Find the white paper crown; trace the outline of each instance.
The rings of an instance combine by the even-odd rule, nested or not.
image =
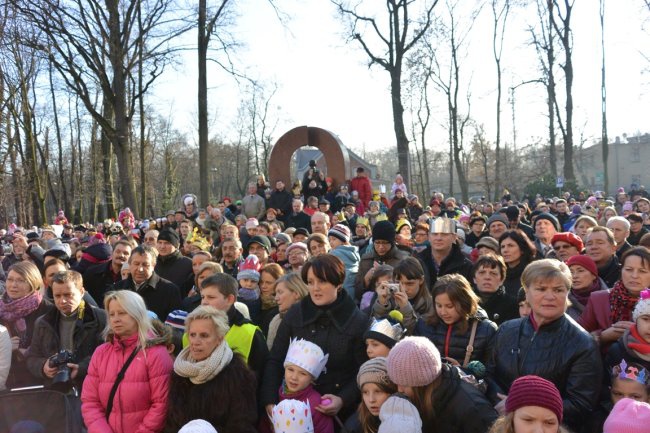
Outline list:
[[[329,355],[325,355],[321,348],[317,345],[304,339],[295,339],[294,337],[291,341],[284,363],[285,368],[289,362],[290,363],[302,368],[311,374],[315,379],[319,377],[321,373],[325,370],[325,366],[328,360]]]
[[[272,409],[272,422],[275,433],[313,433],[314,429],[309,402],[304,402],[297,400],[287,399],[282,401]]]
[[[398,323],[392,324],[388,319],[382,319],[378,321],[373,317],[373,320],[370,327],[369,331],[379,333],[384,335],[393,340],[397,342],[401,339],[404,332],[402,326]]]

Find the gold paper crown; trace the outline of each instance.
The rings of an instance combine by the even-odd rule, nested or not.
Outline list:
[[[382,213],[378,215],[375,220],[377,222],[383,221],[387,221],[388,219],[387,215],[384,213]]]
[[[210,245],[206,238],[202,236],[198,227],[194,227],[192,234],[189,236],[188,243],[198,248],[203,251],[208,251],[210,246]]]
[[[356,225],[362,225],[366,227],[366,228],[370,228],[369,220],[368,218],[359,216],[356,221]]]

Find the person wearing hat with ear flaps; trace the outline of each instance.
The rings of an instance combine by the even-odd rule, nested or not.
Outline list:
[[[395,227],[390,221],[385,220],[377,222],[372,229],[372,244],[368,246],[366,253],[361,258],[357,275],[354,285],[355,289],[355,298],[360,299],[364,292],[372,289],[369,285],[375,270],[379,265],[386,264],[394,267],[400,262],[409,256],[409,253],[401,250],[396,246],[395,239],[396,234]]]
[[[416,255],[422,264],[425,271],[425,278],[429,291],[440,276],[456,273],[465,277],[468,281],[472,281],[472,263],[462,252],[457,240],[458,234],[455,220],[443,217],[440,217],[430,220],[430,226],[429,239],[430,245]]]

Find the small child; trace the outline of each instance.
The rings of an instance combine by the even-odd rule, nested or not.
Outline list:
[[[283,382],[279,390],[280,401],[290,399],[299,400],[309,404],[313,421],[314,433],[334,433],[334,428],[333,418],[325,415],[315,409],[321,405],[321,395],[314,389],[313,385],[325,368],[329,356],[324,354],[320,346],[303,339],[292,339],[284,363],[285,373]]]
[[[618,364],[624,359],[629,363],[635,363],[640,365],[647,370],[650,370],[650,289],[645,289],[640,294],[639,300],[633,311],[632,318],[634,323],[610,348],[605,359],[605,365],[610,368]]]
[[[650,404],[625,398],[618,402],[605,422],[603,429],[603,433],[647,433],[650,422]]]
[[[364,334],[364,338],[366,345],[366,352],[369,358],[371,359],[379,357],[387,357],[389,352],[402,337],[404,335],[404,331],[402,327],[399,323],[392,323],[387,319],[382,319],[378,321],[374,318],[368,331]]]
[[[530,316],[531,311],[531,307],[526,298],[526,294],[523,288],[520,288],[517,294],[517,302],[519,311],[519,315],[521,318]]]
[[[240,264],[237,276],[239,286],[237,300],[247,306],[250,314],[251,320],[254,324],[259,324],[259,320],[261,312],[261,308],[260,291],[258,285],[260,278],[260,270],[261,266],[257,256],[252,254],[247,257],[245,261]]]
[[[623,398],[630,398],[634,400],[650,403],[650,376],[645,368],[637,364],[631,363],[629,364],[623,359],[620,364],[616,366],[612,369],[610,393],[613,406]]]
[[[355,296],[355,282],[359,268],[360,261],[361,259],[357,247],[350,244],[351,232],[347,225],[341,224],[337,224],[328,231],[328,238],[331,248],[329,254],[336,256],[343,262],[346,270],[346,276],[344,280],[343,287],[348,293],[353,300]]]

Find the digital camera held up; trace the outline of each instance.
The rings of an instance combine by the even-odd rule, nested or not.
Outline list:
[[[72,388],[71,371],[67,364],[74,362],[74,356],[72,352],[64,349],[59,351],[59,352],[48,359],[48,364],[50,368],[57,368],[57,372],[53,378],[50,388],[60,392],[66,393]]]

